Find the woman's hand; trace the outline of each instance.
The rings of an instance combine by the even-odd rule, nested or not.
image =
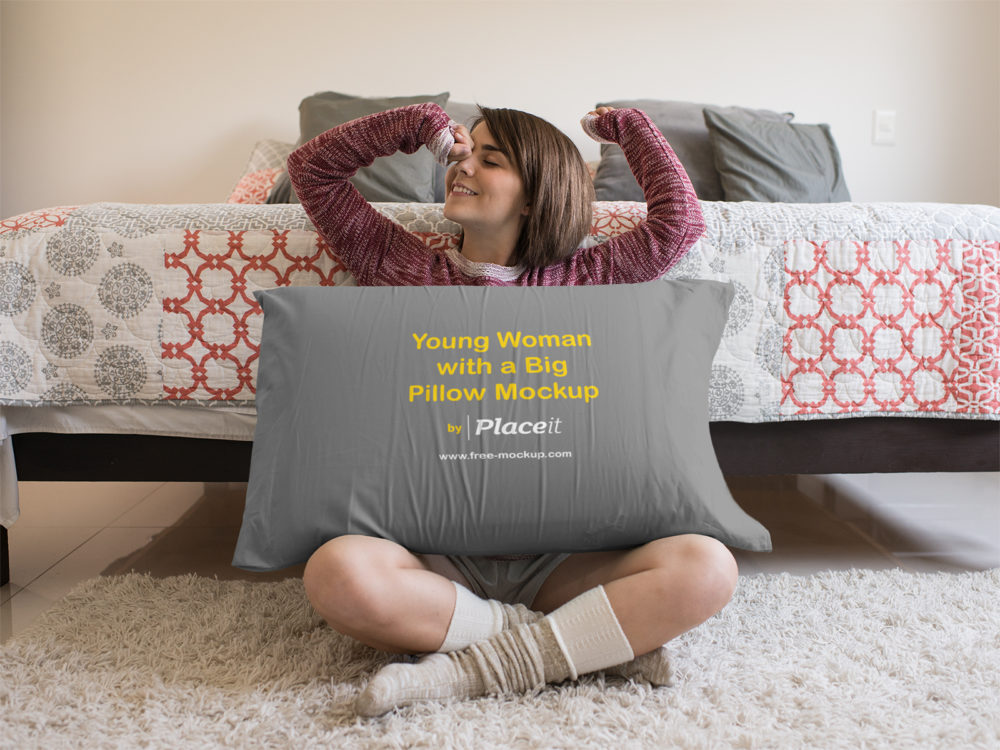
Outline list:
[[[615,108],[603,106],[591,111],[581,119],[581,124],[585,132],[594,140],[600,143],[615,143],[611,141],[605,139],[597,132],[596,125],[597,120],[603,115],[613,111]]]
[[[471,155],[473,146],[473,141],[470,133],[464,125],[456,125],[454,132],[455,144],[449,153],[447,158],[448,162],[455,162],[463,160]]]

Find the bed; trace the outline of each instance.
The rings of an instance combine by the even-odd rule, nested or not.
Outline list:
[[[261,315],[253,290],[286,285],[348,286],[354,280],[296,203],[262,203],[281,176],[282,149],[263,141],[270,158],[253,157],[228,204],[149,205],[106,203],[43,209],[0,222],[0,530],[3,581],[7,580],[6,528],[18,518],[17,480],[247,481],[255,418],[254,397]],[[983,205],[831,202],[811,203],[718,199],[702,201],[707,232],[665,278],[706,278],[733,282],[737,292],[710,380],[711,437],[723,471],[730,475],[1000,470],[1000,208]],[[378,202],[375,207],[438,251],[456,245],[458,227],[443,217],[441,203]],[[631,200],[598,200],[588,243],[596,243],[636,226],[645,216],[645,203]]]

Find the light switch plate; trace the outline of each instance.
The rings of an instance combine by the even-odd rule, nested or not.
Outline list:
[[[873,133],[872,140],[875,145],[895,145],[896,139],[896,110],[875,110],[873,120]]]

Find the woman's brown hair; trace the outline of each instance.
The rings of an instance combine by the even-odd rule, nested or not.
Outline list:
[[[471,127],[484,122],[498,146],[507,154],[522,180],[529,207],[529,212],[510,260],[510,264],[538,268],[560,262],[574,252],[590,231],[595,194],[588,168],[575,144],[560,130],[541,118],[518,110],[480,107],[480,116]]]

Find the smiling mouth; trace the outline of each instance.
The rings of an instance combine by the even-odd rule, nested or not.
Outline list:
[[[478,194],[462,185],[457,184],[452,186],[452,193],[456,193],[460,195],[474,196]]]

